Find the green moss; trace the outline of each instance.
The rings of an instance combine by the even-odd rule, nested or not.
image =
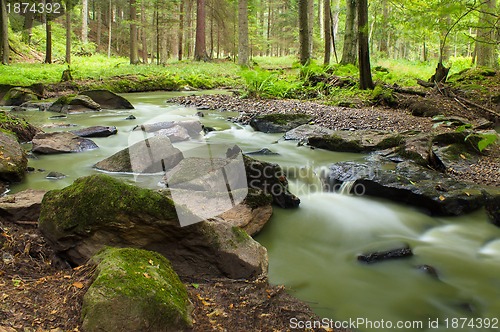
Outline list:
[[[325,147],[321,147],[332,151],[347,152],[362,152],[363,148],[360,140],[353,140],[347,141],[341,137],[334,134],[325,139]]]
[[[252,188],[248,188],[248,193],[245,199],[245,203],[253,209],[263,206],[269,205],[272,204],[273,199],[271,195],[265,193],[261,190]]]
[[[109,328],[109,324],[114,323],[118,326],[112,328],[119,329],[121,324],[128,324],[128,322],[113,322],[98,316],[102,315],[107,316],[110,309],[114,318],[120,317],[124,314],[134,318],[140,318],[140,326],[156,329],[160,328],[187,327],[191,325],[190,312],[190,304],[186,288],[179,279],[168,260],[160,254],[140,249],[124,248],[106,248],[91,259],[97,264],[95,279],[84,299],[82,311],[87,330],[94,328]]]
[[[251,238],[246,231],[236,226],[232,226],[232,231],[235,236],[236,240],[238,243],[242,243],[247,241],[251,239]]]
[[[405,138],[401,135],[398,134],[398,135],[391,136],[382,140],[378,145],[377,143],[377,147],[381,149],[385,149],[399,146],[405,143]]]
[[[77,233],[87,233],[94,225],[103,225],[117,221],[123,216],[139,214],[156,219],[172,219],[177,217],[174,204],[169,198],[150,190],[128,185],[110,176],[102,174],[98,174],[78,179],[70,186],[60,190],[49,191],[44,197],[40,217],[40,226],[44,225],[46,220],[58,220],[54,223],[48,222],[46,224],[54,224],[61,231],[73,229]]]

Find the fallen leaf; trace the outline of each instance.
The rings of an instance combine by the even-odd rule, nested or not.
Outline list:
[[[63,278],[66,279],[70,279],[73,277],[70,275],[64,275]]]
[[[441,195],[440,194],[439,199],[440,201],[444,201],[445,199],[445,197]]]
[[[191,286],[196,289],[200,288],[199,287],[199,284],[195,283],[192,283]]]
[[[144,277],[148,279],[152,278],[151,277],[148,273],[144,272],[146,273],[143,273]]]
[[[148,261],[150,265],[154,265],[153,259],[152,261],[151,259]]]
[[[74,282],[72,285],[77,288],[80,289],[82,289],[84,286],[82,282]]]
[[[460,153],[460,157],[465,160],[467,159],[465,155],[461,154]]]

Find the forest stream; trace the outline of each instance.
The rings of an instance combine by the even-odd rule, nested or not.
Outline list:
[[[277,163],[287,171],[291,191],[302,199],[299,209],[286,210],[274,207],[273,217],[256,239],[267,248],[269,256],[269,279],[272,284],[284,284],[291,294],[307,302],[318,316],[344,321],[361,318],[373,321],[422,321],[424,328],[418,331],[447,331],[444,321],[456,318],[500,318],[500,229],[489,223],[484,209],[459,217],[431,217],[414,208],[380,199],[349,194],[322,192],[318,176],[323,168],[335,162],[364,159],[362,154],[332,152],[303,146],[297,147],[296,141],[284,141],[281,134],[265,134],[225,120],[237,113],[203,110],[204,117],[197,118],[197,109],[165,103],[168,98],[188,94],[188,92],[154,92],[122,95],[135,106],[135,110],[69,114],[67,118],[49,119],[59,113],[28,111],[19,114],[31,123],[42,127],[54,123],[75,125],[71,129],[100,125],[117,127],[118,135],[93,139],[100,148],[77,154],[41,155],[29,160],[29,166],[35,168],[22,183],[11,187],[13,193],[26,189],[55,189],[70,185],[76,178],[98,172],[92,168],[94,164],[140,139],[130,134],[136,125],[164,121],[198,119],[205,125],[217,129],[200,139],[212,144],[238,145],[246,153],[266,148],[280,154],[259,156],[254,158]],[[414,254],[412,258],[368,265],[357,262],[357,254],[390,249],[403,243],[410,244]],[[161,176],[142,176],[137,178],[127,174],[116,175],[130,182],[137,181],[140,186],[158,189]],[[186,154],[200,142],[189,141],[174,144]],[[67,175],[62,180],[50,180],[45,178],[49,171],[56,171]],[[428,322],[438,319],[442,325],[438,328],[428,328]],[[437,276],[424,272],[423,265],[434,268]],[[488,331],[492,329],[464,329],[464,331]],[[65,130],[45,127],[45,132]],[[374,331],[379,329],[366,327],[361,331]],[[131,113],[136,120],[124,120]]]

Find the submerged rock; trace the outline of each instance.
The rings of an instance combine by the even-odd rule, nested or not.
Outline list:
[[[308,123],[312,120],[312,117],[306,114],[267,114],[265,115],[257,115],[250,121],[250,125],[256,130],[266,133],[283,133],[288,131],[301,125]]]
[[[142,173],[151,173],[164,172],[169,170],[179,163],[184,158],[181,151],[173,146],[167,137],[159,136],[155,136],[134,144],[97,163],[94,167],[100,170],[111,172]]]
[[[95,102],[100,105],[101,109],[134,109],[133,105],[129,101],[122,97],[110,91],[106,90],[91,90],[85,91],[80,93],[80,95],[88,96]]]
[[[83,137],[106,137],[117,134],[117,128],[114,126],[94,126],[85,128],[76,130],[69,131],[72,133],[78,136]]]
[[[399,248],[386,251],[375,252],[366,254],[361,254],[357,256],[358,261],[369,264],[375,263],[383,261],[396,259],[407,258],[413,256],[412,250],[408,247]]]
[[[14,135],[8,134],[0,131],[0,181],[13,182],[17,182],[23,180],[28,161],[25,151],[19,143]]]
[[[43,199],[39,222],[40,229],[56,252],[75,265],[83,264],[92,256],[105,246],[132,247],[156,251],[169,259],[177,272],[182,275],[213,276],[225,276],[236,279],[240,278],[253,279],[267,273],[267,250],[256,242],[242,230],[223,222],[205,221],[185,227],[179,226],[178,213],[189,213],[169,198],[157,192],[132,186],[106,175],[99,174],[78,179],[70,186],[63,189],[48,192]]]
[[[98,147],[92,140],[80,137],[69,132],[53,132],[51,133],[44,133],[38,134],[32,139],[33,144],[32,151],[36,153],[46,154],[69,153],[74,153],[83,152],[89,150],[97,149]]]
[[[484,198],[482,194],[482,187],[457,181],[441,173],[423,167],[408,161],[396,164],[379,162],[366,163],[342,162],[331,165],[329,171],[326,175],[325,182],[328,189],[333,190],[340,187],[344,182],[352,182],[354,187],[363,194],[386,198],[422,208],[434,215],[461,215],[477,209],[484,205]]]
[[[152,123],[145,124],[137,126],[132,130],[137,131],[143,131],[148,133],[157,132],[164,129],[170,129],[174,127],[179,126],[185,129],[191,137],[197,137],[203,131],[202,126],[200,122],[196,120],[190,121],[172,121]]]
[[[83,298],[82,311],[82,331],[105,331],[110,332],[133,331],[180,331],[190,328],[192,324],[191,312],[192,308],[186,288],[179,278],[166,258],[156,253],[138,249],[124,248],[106,248],[91,259],[91,264],[96,266],[92,284]]]
[[[59,172],[51,171],[53,172],[48,173],[46,177],[48,179],[58,180],[68,177],[64,174]]]
[[[274,152],[268,149],[268,148],[264,148],[259,150],[246,153],[245,154],[250,156],[255,155],[279,155],[279,153]]]

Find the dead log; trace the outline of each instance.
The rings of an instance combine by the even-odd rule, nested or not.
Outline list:
[[[422,91],[418,91],[410,89],[406,89],[402,88],[401,87],[396,85],[392,86],[386,85],[385,87],[389,89],[391,89],[395,92],[399,93],[412,95],[416,95],[424,97],[428,94],[427,93]]]
[[[432,83],[430,82],[419,79],[418,78],[417,82],[419,85],[427,88],[432,88],[436,85],[435,84],[433,81]]]
[[[435,74],[429,79],[429,82],[434,83],[434,82],[439,83],[445,83],[450,69],[452,67],[448,67],[448,68],[443,65],[442,62],[439,62],[436,68]]]

